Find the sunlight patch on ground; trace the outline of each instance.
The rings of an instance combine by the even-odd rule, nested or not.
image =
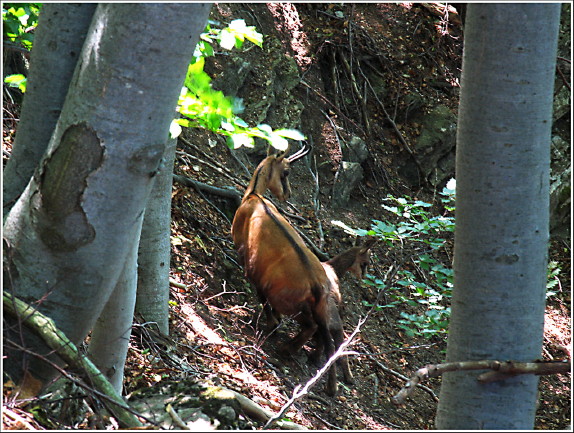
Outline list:
[[[545,339],[549,340],[553,343],[563,346],[568,350],[568,356],[572,353],[571,330],[570,321],[560,311],[547,307],[545,316],[544,331],[544,335]]]

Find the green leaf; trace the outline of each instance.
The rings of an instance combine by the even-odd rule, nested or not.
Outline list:
[[[275,131],[275,135],[276,134],[283,137],[294,140],[304,140],[307,138],[300,131],[293,129],[279,129]]]
[[[180,125],[177,121],[177,119],[174,119],[171,123],[169,128],[170,136],[173,139],[177,138],[181,133],[182,129]]]
[[[20,74],[14,74],[7,76],[3,81],[11,87],[18,88],[23,93],[25,93],[27,85],[27,79],[24,75]]]
[[[229,50],[233,49],[235,46],[236,38],[235,34],[234,34],[227,29],[223,29],[220,34],[219,37],[219,42],[222,48]]]
[[[273,132],[271,127],[269,125],[265,124],[261,124],[257,125],[257,128],[269,137],[271,136],[272,132]]]
[[[352,228],[347,225],[341,221],[337,220],[332,220],[331,223],[335,226],[337,226],[343,229],[346,233],[351,234],[356,234],[356,233],[355,229]]]
[[[275,133],[271,133],[269,138],[270,144],[276,149],[282,151],[284,151],[288,149],[288,141]]]
[[[228,139],[228,145],[231,149],[235,149],[239,148],[243,146],[248,147],[254,147],[254,142],[253,138],[246,134],[232,134]]]

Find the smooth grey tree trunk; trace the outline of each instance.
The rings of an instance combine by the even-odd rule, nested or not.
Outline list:
[[[132,250],[128,254],[122,273],[106,305],[98,318],[91,334],[88,355],[91,360],[107,378],[118,394],[122,396],[122,390],[125,362],[130,340],[137,289],[137,249],[138,243],[134,243]]]
[[[71,79],[97,4],[47,3],[42,6],[38,27],[35,33],[34,45],[31,55],[27,89],[21,109],[20,123],[27,126],[17,130],[10,158],[5,166],[3,176],[3,215],[5,216],[26,187],[45,152],[61,112]]]
[[[530,361],[540,358],[542,349],[549,222],[549,178],[550,136],[552,120],[552,99],[560,4],[469,4],[466,19],[456,158],[457,197],[452,314],[448,337],[447,362],[488,359]],[[443,376],[436,422],[437,429],[533,429],[539,377],[526,375],[486,384],[477,383],[478,372],[450,372]]]
[[[161,169],[156,178],[155,183],[150,195],[144,218],[138,254],[138,283],[136,305],[136,311],[142,315],[146,322],[154,322],[162,334],[169,335],[169,310],[168,306],[169,298],[170,247],[171,199],[173,177],[173,168],[175,157],[176,139],[170,139],[165,154]]]
[[[99,4],[97,8],[72,80],[67,98],[47,151],[35,175],[6,218],[4,226],[4,288],[51,317],[73,343],[78,344],[85,338],[108,301],[124,268],[129,252],[133,250],[138,240],[146,203],[165,149],[169,129],[188,64],[210,8],[210,4],[191,3],[167,4]],[[3,367],[16,383],[20,382],[25,370],[38,382],[44,385],[55,373],[35,356],[28,356],[8,343]],[[5,322],[5,337],[43,356],[50,352],[44,344],[16,323]]]

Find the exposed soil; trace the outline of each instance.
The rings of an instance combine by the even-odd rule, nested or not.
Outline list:
[[[448,17],[418,5],[406,4],[297,4],[216,4],[211,18],[225,22],[238,17],[281,43],[283,50],[296,60],[302,79],[290,95],[304,106],[300,124],[270,126],[300,128],[314,146],[319,178],[319,210],[312,204],[317,190],[309,168],[303,163],[294,164],[290,179],[293,190],[292,206],[279,206],[297,216],[289,220],[330,257],[353,245],[355,239],[331,222],[337,219],[354,228],[369,228],[373,219],[392,222],[396,217],[380,206],[387,194],[405,195],[434,204],[433,212],[444,212],[436,200],[437,191],[416,177],[416,164],[379,102],[373,98],[362,101],[353,96],[352,84],[342,62],[360,62],[370,82],[384,94],[385,109],[409,144],[420,132],[419,118],[438,103],[457,111],[463,33],[459,17],[452,10]],[[166,363],[164,358],[149,355],[140,332],[135,328],[126,368],[126,393],[146,388],[159,391],[161,384],[171,381],[211,383],[233,389],[275,412],[288,400],[296,386],[306,383],[316,373],[317,367],[306,360],[311,344],[298,357],[281,357],[276,348],[296,332],[298,324],[287,318],[278,331],[268,335],[259,321],[260,306],[238,263],[230,233],[234,209],[231,201],[175,183],[173,190],[171,277],[182,286],[171,288],[171,335],[179,365]],[[349,358],[356,383],[347,385],[340,381],[338,395],[332,399],[324,394],[324,379],[288,410],[286,418],[311,429],[400,430],[433,429],[441,378],[423,383],[429,388],[416,390],[403,407],[394,406],[390,400],[418,368],[445,360],[446,337],[409,337],[397,325],[401,311],[422,313],[413,307],[374,310],[350,348],[358,353]],[[180,141],[175,173],[218,187],[231,187],[242,193],[262,155],[242,150],[230,151],[220,138],[201,131],[187,131],[184,138],[191,146]],[[546,314],[543,358],[547,360],[568,358],[571,341],[570,306],[570,249],[558,240],[552,244],[551,259],[560,263],[560,291],[549,299]],[[331,190],[341,157],[340,140],[349,141],[354,135],[365,139],[370,154],[363,166],[365,179],[353,192],[347,208],[331,208]],[[541,377],[536,429],[567,429],[570,423],[571,379],[570,374]],[[350,334],[377,298],[377,291],[347,276],[343,282],[345,331]],[[375,246],[369,273],[384,280],[389,267],[404,259],[403,266],[413,268],[408,259],[418,251],[407,243],[394,250],[384,245]],[[252,77],[237,95],[254,102],[266,96],[266,89],[258,80],[268,72],[257,48],[241,54],[253,64]],[[225,56],[210,59],[208,67],[215,76],[225,70]],[[452,242],[449,238],[451,250],[444,253],[444,264],[451,268]],[[235,428],[261,427],[262,423],[241,422]],[[247,106],[244,120],[256,119],[258,115]],[[296,107],[285,107],[287,119],[291,110],[296,121]]]

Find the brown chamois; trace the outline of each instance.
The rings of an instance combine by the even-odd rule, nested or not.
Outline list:
[[[349,249],[322,264],[330,281],[331,289],[328,303],[329,317],[328,326],[337,350],[345,338],[340,309],[342,300],[340,292],[340,285],[339,281],[348,271],[355,275],[360,281],[364,278],[370,259],[371,248],[376,244],[377,239],[368,237],[362,246],[356,246]],[[347,356],[342,356],[339,361],[343,372],[343,376],[346,383],[353,383],[353,378],[349,366]],[[314,362],[319,362],[323,351],[322,340],[316,340],[316,349],[311,358]]]
[[[268,323],[272,323],[280,315],[294,316],[301,326],[301,330],[297,336],[283,347],[283,351],[293,354],[315,335],[329,358],[334,354],[334,343],[329,328],[329,309],[328,304],[331,291],[331,283],[321,262],[307,247],[299,235],[271,202],[262,196],[268,188],[280,200],[286,200],[290,195],[290,188],[288,178],[290,164],[306,153],[301,151],[287,159],[286,152],[266,157],[256,169],[232,223],[232,237],[246,276],[255,287],[266,314]],[[326,392],[330,395],[334,395],[337,389],[336,368],[334,364],[328,374]]]

